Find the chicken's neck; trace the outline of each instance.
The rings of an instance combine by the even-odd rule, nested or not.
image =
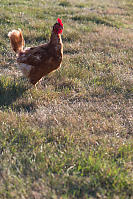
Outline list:
[[[50,42],[51,44],[56,45],[61,45],[62,43],[61,35],[56,33],[53,31],[51,35]]]

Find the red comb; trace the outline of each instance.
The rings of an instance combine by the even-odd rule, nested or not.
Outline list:
[[[57,20],[59,24],[63,27],[63,24],[61,19],[59,17]]]

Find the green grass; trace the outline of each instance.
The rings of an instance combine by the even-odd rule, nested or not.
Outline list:
[[[96,199],[100,198],[117,199],[133,199],[133,124],[133,81],[132,66],[133,60],[132,56],[133,24],[133,15],[132,8],[133,4],[131,0],[106,1],[98,0],[85,0],[77,2],[76,0],[45,1],[13,0],[0,0],[0,54],[0,198],[5,199],[58,199]],[[25,37],[26,46],[38,45],[47,42],[50,37],[52,26],[58,17],[62,19],[64,26],[62,38],[64,45],[64,56],[61,68],[45,77],[41,80],[36,89],[23,77],[16,64],[16,57],[11,49],[7,34],[11,29],[21,28]]]

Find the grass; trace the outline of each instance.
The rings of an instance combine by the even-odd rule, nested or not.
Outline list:
[[[118,199],[133,199],[133,137],[132,133],[133,125],[133,69],[132,65],[133,61],[132,55],[133,45],[132,46],[133,34],[132,27],[133,13],[131,9],[133,5],[131,0],[106,1],[98,0],[85,0],[77,2],[76,0],[45,1],[11,0],[13,1],[0,0],[0,24],[1,28],[0,41],[0,198],[5,199],[21,198],[24,199],[40,199],[44,198],[51,199],[80,199],[95,199],[99,198]],[[52,26],[58,17],[62,19],[64,26],[62,38],[64,45],[64,56],[62,66],[60,69],[43,78],[37,86],[37,90],[23,77],[16,64],[16,58],[10,47],[9,40],[7,34],[11,29],[22,28],[27,47],[38,45],[49,40]]]

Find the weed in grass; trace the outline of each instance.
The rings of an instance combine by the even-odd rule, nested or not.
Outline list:
[[[59,6],[68,7],[72,6],[70,5],[72,4],[68,1],[61,1],[59,4]]]

